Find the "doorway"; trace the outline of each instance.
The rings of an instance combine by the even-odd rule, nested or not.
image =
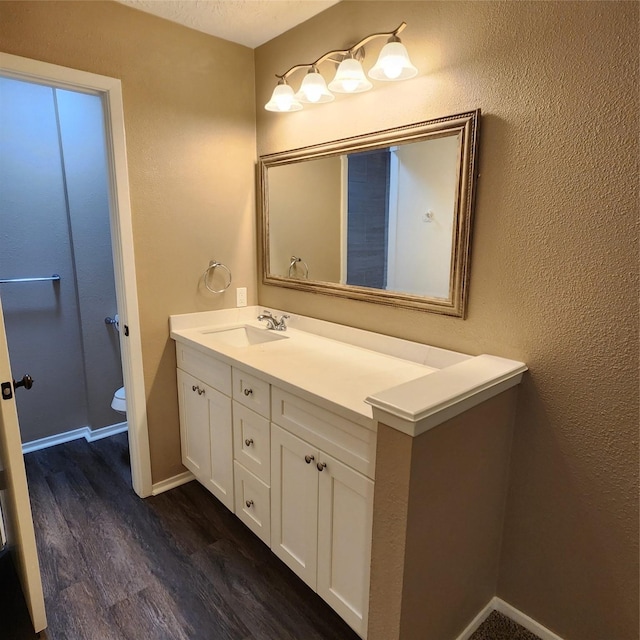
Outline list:
[[[28,82],[41,88],[79,93],[100,100],[103,112],[104,136],[108,182],[108,207],[115,294],[122,332],[120,342],[121,370],[126,391],[132,478],[133,488],[140,497],[152,495],[152,487],[140,336],[127,171],[121,87],[119,80],[6,54],[0,54],[0,77]],[[50,286],[48,293],[56,304],[56,280],[49,283],[37,283]]]
[[[17,378],[26,371],[35,383],[29,393],[16,393],[24,453],[84,436],[91,440],[126,430],[124,416],[111,408],[114,392],[123,386],[119,338],[113,324],[105,324],[105,318],[115,316],[117,308],[110,233],[107,158],[104,136],[104,118],[100,96],[0,76],[0,202],[3,208],[0,229],[0,285],[10,357]]]

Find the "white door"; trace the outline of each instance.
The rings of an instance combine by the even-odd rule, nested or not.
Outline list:
[[[0,494],[0,500],[8,544],[13,550],[17,570],[35,631],[39,632],[47,627],[42,585],[33,524],[18,420],[12,382],[13,378],[9,360],[1,302],[0,300],[0,381],[2,388],[0,403],[0,467],[4,480]]]
[[[367,630],[374,485],[373,481],[327,455],[321,452],[318,497],[318,559],[317,592],[362,637],[366,637]]]
[[[318,451],[300,439],[272,423],[271,439],[272,447],[271,472],[272,476],[271,495],[271,550],[315,591],[316,583],[317,557],[317,509],[318,471],[316,467]]]

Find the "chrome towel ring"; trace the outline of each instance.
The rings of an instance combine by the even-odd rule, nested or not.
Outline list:
[[[301,262],[305,270],[303,276],[304,280],[309,278],[309,269],[307,263],[299,257],[291,256],[289,268],[288,273],[288,277],[293,277],[292,272],[297,264]]]
[[[204,272],[202,277],[206,288],[213,293],[222,293],[229,288],[232,280],[232,277],[230,269],[222,263],[212,260],[209,264],[208,268]],[[209,278],[218,267],[226,271],[228,276],[228,280],[225,286],[221,289],[214,289],[209,286]]]

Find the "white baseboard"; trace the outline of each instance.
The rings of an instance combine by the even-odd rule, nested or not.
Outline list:
[[[562,638],[511,605],[497,597],[493,597],[489,602],[478,614],[459,636],[456,640],[468,640],[486,619],[490,614],[494,610],[506,616],[543,640],[563,640]]]
[[[190,471],[185,471],[185,472],[159,482],[152,485],[152,495],[154,496],[187,483],[196,478]]]
[[[543,640],[563,640],[562,638],[533,619],[506,602],[497,597],[493,598],[493,608],[516,622],[529,631],[533,633]]]
[[[468,640],[490,614],[494,609],[493,603],[496,598],[492,598],[476,616],[472,621],[458,637],[456,640]]]
[[[104,427],[94,430],[87,426],[77,429],[31,441],[23,444],[22,449],[23,454],[29,453],[75,440],[85,438],[87,442],[91,442],[127,431],[128,427],[128,422],[123,422]]]

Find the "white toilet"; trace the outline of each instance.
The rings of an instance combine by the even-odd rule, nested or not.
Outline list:
[[[122,414],[126,414],[126,401],[125,388],[121,386],[115,393],[112,400],[111,404],[111,408],[116,411]]]

